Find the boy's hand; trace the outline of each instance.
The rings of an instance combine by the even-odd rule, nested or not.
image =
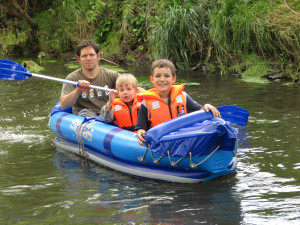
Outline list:
[[[139,129],[137,132],[137,139],[139,143],[139,144],[143,146],[145,144],[142,142],[146,142],[146,140],[144,139],[146,132],[146,131],[142,129]]]
[[[112,102],[113,102],[115,98],[117,93],[115,93],[113,89],[109,91],[109,101],[107,103],[105,108],[107,111],[111,109],[112,107]]]
[[[218,117],[221,118],[220,112],[213,106],[209,104],[205,104],[201,109],[205,110],[206,112],[210,111],[212,112],[214,117]]]
[[[137,93],[141,93],[146,91],[146,90],[140,87],[137,88]]]

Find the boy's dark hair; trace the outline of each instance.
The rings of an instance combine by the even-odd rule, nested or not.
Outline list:
[[[174,65],[170,60],[166,59],[160,59],[158,60],[157,60],[152,63],[151,70],[151,75],[152,77],[155,68],[163,68],[165,67],[170,69],[173,76],[177,75],[176,74],[176,70]]]
[[[76,52],[77,56],[79,56],[80,58],[81,51],[83,48],[90,47],[94,48],[94,49],[97,55],[99,52],[99,48],[97,44],[92,40],[84,40],[78,44]]]

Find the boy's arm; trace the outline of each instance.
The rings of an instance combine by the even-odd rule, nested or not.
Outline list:
[[[110,123],[114,121],[114,112],[112,108],[110,110],[106,110],[106,105],[105,105],[101,108],[100,113],[100,115],[103,120],[107,123]]]
[[[139,144],[143,146],[146,141],[144,138],[146,133],[146,131],[142,129],[139,129],[137,132],[137,139]]]
[[[139,109],[137,122],[135,128],[136,131],[137,129],[137,139],[140,145],[144,145],[143,142],[147,141],[144,139],[146,132],[146,131],[150,129],[150,123],[148,120],[148,109],[143,105],[141,105],[140,109]]]
[[[148,109],[142,104],[138,112],[138,117],[137,122],[135,127],[135,131],[136,130],[142,129],[146,131],[150,129],[150,123],[148,119]]]
[[[187,94],[186,93],[186,98],[187,112],[189,113],[203,109],[204,110],[207,112],[210,111],[212,112],[214,117],[221,117],[220,112],[213,106],[209,104],[205,104],[204,106],[201,105],[195,101]]]
[[[116,96],[116,94],[113,89],[109,91],[109,100],[105,106],[107,106],[104,108],[108,111],[112,109],[112,103],[114,100]]]
[[[192,98],[190,95],[186,94],[186,99],[187,113],[189,113],[194,112],[200,110],[203,106],[194,100]]]
[[[112,106],[112,102],[114,101],[116,94],[115,92],[114,94],[114,90],[110,90],[109,93],[109,101],[102,107],[100,111],[100,115],[102,118],[106,123],[110,123],[114,121],[114,112]]]
[[[205,104],[201,109],[205,110],[206,112],[210,111],[212,112],[214,117],[217,117],[221,118],[220,112],[217,110],[217,108],[209,104]]]

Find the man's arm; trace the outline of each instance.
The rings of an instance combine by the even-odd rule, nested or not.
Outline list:
[[[90,84],[89,82],[84,80],[82,80],[78,81],[79,85],[71,92],[69,94],[63,95],[60,98],[60,103],[61,107],[63,110],[69,108],[73,106],[83,91],[88,91],[90,88]]]

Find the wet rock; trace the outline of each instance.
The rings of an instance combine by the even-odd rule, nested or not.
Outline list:
[[[195,67],[191,67],[190,70],[191,71],[195,71],[199,69],[196,65]]]
[[[200,67],[202,68],[201,69],[203,74],[207,74],[207,67],[208,66],[204,65]]]
[[[40,73],[39,72],[44,70],[44,67],[39,66],[36,62],[32,61],[23,61],[21,64],[27,69],[32,72],[36,73]]]
[[[237,78],[235,79],[241,78],[241,75],[237,73],[233,73],[229,75],[233,78]]]
[[[282,73],[279,73],[275,74],[266,74],[261,77],[268,79],[269,80],[276,81],[274,80],[278,81],[282,81],[284,79],[284,75]]]
[[[278,73],[280,74],[276,74],[270,77],[271,79],[276,80],[280,79],[284,79],[284,77],[282,73]]]
[[[238,71],[234,70],[233,69],[230,73],[230,77],[237,79],[237,78],[241,78],[241,76]]]
[[[62,58],[67,61],[77,62],[76,61],[78,62],[78,57],[77,57],[75,52],[71,51],[73,52],[65,52],[62,54]]]
[[[199,69],[201,66],[200,62],[199,65],[198,63],[195,67],[191,67],[190,69],[191,71],[195,71]]]

